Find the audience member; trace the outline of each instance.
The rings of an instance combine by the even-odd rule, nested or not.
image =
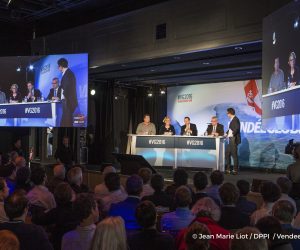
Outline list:
[[[26,167],[26,161],[24,157],[22,156],[18,156],[17,158],[16,156],[15,163],[17,170],[20,168],[25,167]]]
[[[15,191],[16,185],[16,167],[13,163],[9,163],[6,165],[1,167],[0,174],[1,177],[5,177],[7,185],[9,189],[9,194],[11,194]]]
[[[181,186],[176,190],[175,197],[175,201],[177,205],[177,209],[173,212],[167,213],[162,216],[161,221],[161,228],[162,230],[176,235],[177,232],[182,229],[188,226],[194,218],[195,218],[190,209],[189,206],[192,202],[192,196],[191,192],[189,188],[185,186]]]
[[[262,196],[263,200],[263,204],[262,204],[261,208],[257,209],[251,216],[251,225],[255,225],[259,219],[266,216],[271,215],[272,209],[273,206],[275,201],[276,201],[280,198],[281,194],[281,192],[279,186],[270,181],[266,181],[261,184],[260,188],[260,192]]]
[[[292,182],[286,177],[279,177],[277,180],[277,184],[280,188],[281,192],[281,198],[280,196],[279,200],[287,200],[291,202],[294,207],[294,216],[295,216],[297,212],[297,208],[295,200],[289,196],[290,191],[291,193],[292,187]]]
[[[8,230],[1,230],[0,233],[0,250],[19,250],[20,248],[20,244],[18,239],[16,235],[10,231]]]
[[[109,190],[109,194],[102,198],[102,201],[104,205],[103,209],[105,212],[109,211],[111,204],[114,204],[123,201],[127,198],[127,194],[122,191],[121,189],[120,180],[120,176],[116,173],[110,173],[106,175],[104,181],[105,181],[105,185],[108,189]]]
[[[262,234],[267,234],[269,235],[268,244],[268,249],[273,250],[291,250],[293,249],[291,244],[290,244],[289,240],[279,238],[278,235],[283,235],[284,233],[279,221],[275,217],[271,216],[265,216],[261,218],[260,218],[256,224],[255,226],[257,227]]]
[[[256,228],[252,227],[245,227],[235,232],[236,237],[234,237],[231,241],[231,245],[230,250],[268,250],[268,244],[266,239],[262,237],[258,238],[254,238],[254,235],[258,235],[262,233]]]
[[[11,151],[9,154],[9,162],[14,164],[15,165],[17,157],[19,156],[17,152],[15,151]]]
[[[140,227],[137,223],[135,216],[135,212],[136,208],[140,201],[140,195],[142,191],[143,183],[142,178],[137,175],[132,175],[127,179],[126,184],[126,190],[128,194],[128,196],[125,200],[115,204],[112,204],[109,213],[110,216],[121,216],[125,222],[125,226],[127,230],[135,230],[140,228]]]
[[[151,185],[154,190],[154,191],[153,195],[143,197],[142,201],[143,200],[148,200],[154,203],[155,206],[158,207],[158,210],[167,211],[168,211],[171,206],[172,206],[173,202],[172,198],[164,191],[163,192],[164,186],[164,180],[163,176],[159,175],[160,174],[156,174],[152,176],[151,181]]]
[[[248,200],[247,197],[247,196],[250,191],[250,184],[248,181],[244,180],[240,180],[238,181],[237,182],[237,186],[239,190],[239,198],[237,202],[236,207],[239,211],[249,216],[257,209],[256,203],[253,202]]]
[[[150,201],[143,201],[137,206],[135,214],[137,221],[140,226],[142,230],[139,232],[133,234],[128,237],[128,244],[130,250],[154,250],[152,249],[159,250],[175,250],[175,245],[174,238],[170,235],[166,233],[161,233],[157,231],[156,226],[157,220],[156,222],[157,215],[156,210],[154,204]]]
[[[5,212],[4,207],[4,200],[8,197],[9,193],[9,189],[4,178],[0,177],[0,223],[8,221],[8,218]]]
[[[65,180],[65,169],[64,165],[60,164],[58,164],[54,166],[53,171],[53,176],[49,182],[48,180],[47,186],[50,192],[54,193],[55,188],[61,183],[63,183]]]
[[[293,151],[293,156],[295,160],[295,162],[291,164],[287,167],[287,178],[292,181],[292,189],[290,193],[290,196],[294,199],[300,199],[300,143],[297,143]]]
[[[5,201],[4,208],[6,213],[10,221],[2,223],[0,223],[0,230],[8,230],[14,233],[17,237],[20,243],[20,250],[52,250],[53,248],[49,241],[46,233],[43,228],[34,224],[25,224],[25,220],[28,210],[28,206],[29,202],[23,192],[15,192],[7,198],[6,203]]]
[[[293,228],[292,223],[294,216],[294,209],[295,209],[293,205],[290,201],[286,200],[278,200],[274,205],[272,211],[272,215],[279,220],[280,223],[285,233],[287,233],[290,235],[300,235],[300,230],[298,229]],[[294,249],[300,249],[300,239],[294,239],[290,241]]]
[[[139,168],[138,175],[142,178],[143,182],[143,190],[141,194],[141,198],[145,197],[143,196],[148,196],[153,194],[154,193],[154,189],[151,187],[150,182],[152,175],[152,171],[148,168],[141,168],[140,170]]]
[[[186,250],[211,250],[209,242],[211,237],[211,236],[210,232],[205,224],[200,223],[196,221],[195,221],[188,227],[184,237],[185,242],[186,246]],[[195,235],[197,236],[195,239]]]
[[[43,212],[32,216],[32,222],[37,224],[46,226],[47,225],[52,225],[49,228],[52,236],[51,240],[55,249],[60,249],[61,245],[62,238],[64,234],[76,228],[79,223],[79,220],[74,211],[73,208],[74,192],[68,183],[60,183],[56,188],[54,192],[55,199],[56,201],[57,207],[52,209],[47,212]]]
[[[117,216],[118,217],[109,217],[103,220],[97,225],[95,233],[93,238],[91,250],[128,250],[126,237],[126,233],[124,224],[124,220],[121,217]]]
[[[29,167],[21,167],[23,168],[19,168],[16,173],[16,185],[15,189],[17,190],[21,189],[25,191],[26,193],[30,191],[32,189],[32,185],[30,180],[31,178],[31,172]]]
[[[210,239],[210,250],[228,250],[229,248],[230,238],[229,240],[230,231],[227,230],[218,225],[218,221],[220,220],[221,214],[220,208],[212,198],[208,197],[204,197],[196,202],[192,209],[192,211],[196,216],[195,220],[191,223],[196,222],[201,223],[206,225],[210,233],[214,237]],[[177,237],[176,241],[177,249],[180,250],[186,250],[186,244],[184,238],[188,228],[181,230]],[[217,238],[217,235],[223,235],[224,237],[223,239]]]
[[[174,183],[168,186],[165,191],[169,195],[173,198],[175,195],[175,191],[176,193],[177,188],[183,185],[187,185],[188,181],[188,176],[187,172],[183,169],[176,169],[173,175],[173,181]]]
[[[239,229],[243,227],[248,226],[250,223],[249,216],[239,211],[236,206],[239,196],[239,192],[237,188],[231,183],[224,183],[220,188],[219,190],[220,196],[222,202],[221,213],[221,217],[219,223],[221,226],[227,229]]]
[[[46,174],[45,170],[41,167],[37,167],[32,170],[31,176],[31,180],[34,185],[34,187],[28,192],[27,197],[31,206],[35,207],[39,207],[45,210],[49,210],[56,207],[56,205],[54,197],[52,193],[47,189],[45,185],[46,179]]]
[[[18,156],[22,156],[25,157],[25,154],[22,148],[22,145],[21,140],[22,139],[18,138],[14,141],[13,145],[12,150],[13,151],[17,152]]]
[[[77,166],[75,166],[68,171],[67,176],[68,181],[70,185],[76,194],[89,192],[89,188],[84,184],[83,183],[83,176],[81,167]]]
[[[75,230],[69,232],[64,235],[62,241],[62,250],[86,250],[90,249],[93,237],[96,227],[95,223],[97,223],[99,219],[99,213],[98,209],[97,204],[91,194],[79,194],[73,205],[74,210],[80,223]]]
[[[219,188],[222,184],[224,180],[224,175],[221,171],[217,170],[216,170],[212,172],[210,176],[211,185],[206,189],[207,195],[212,198],[216,201],[219,206],[221,204],[221,200],[219,194]]]
[[[208,179],[206,174],[200,171],[196,173],[193,178],[193,182],[195,189],[195,202],[200,199],[206,197],[208,197],[206,190],[208,183]]]

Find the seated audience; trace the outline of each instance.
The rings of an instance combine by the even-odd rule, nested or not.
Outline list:
[[[16,166],[12,163],[8,163],[7,165],[1,166],[0,171],[0,176],[5,178],[7,185],[9,189],[9,194],[11,194],[15,191],[16,185]]]
[[[70,169],[67,174],[67,178],[70,185],[76,194],[89,192],[89,188],[84,184],[82,183],[83,181],[83,176],[81,167],[77,166]]]
[[[7,197],[8,197],[9,193],[9,189],[4,178],[0,177],[0,223],[8,221],[8,218],[5,212],[4,207],[4,202]]]
[[[195,192],[194,196],[195,198],[195,202],[200,199],[206,197],[208,197],[206,190],[206,188],[208,184],[208,179],[205,173],[199,171],[199,172],[196,173],[193,178],[193,183],[195,188]]]
[[[55,188],[61,183],[65,182],[65,169],[64,165],[60,164],[58,164],[54,166],[53,171],[53,176],[49,182],[48,180],[47,186],[50,192],[54,193]]]
[[[162,216],[161,221],[161,228],[162,230],[173,234],[176,235],[178,231],[188,226],[195,217],[194,216],[191,211],[189,207],[192,202],[192,196],[191,192],[189,188],[185,186],[181,186],[176,190],[175,197],[175,202],[177,206],[176,210],[173,212],[167,213]]]
[[[209,230],[206,225],[195,221],[188,227],[184,237],[185,242],[186,246],[186,250],[211,250],[210,246],[209,241],[211,235]],[[201,235],[203,238],[198,237]],[[195,239],[195,235],[197,236]]]
[[[281,198],[280,196],[279,200],[286,200],[290,201],[293,204],[294,208],[294,216],[296,215],[297,211],[296,203],[294,199],[289,196],[290,191],[291,193],[292,186],[292,182],[286,177],[279,177],[276,182],[279,187],[281,191]]]
[[[103,220],[97,225],[95,233],[93,238],[91,250],[112,250],[110,249],[119,250],[128,250],[127,244],[126,233],[124,224],[124,220],[120,217],[116,217],[109,217]]]
[[[14,233],[17,237],[20,243],[20,250],[52,250],[53,248],[49,241],[46,233],[43,228],[34,224],[26,224],[25,222],[26,214],[27,216],[29,202],[23,192],[16,192],[8,197],[4,205],[4,208],[9,220],[8,222],[0,223],[0,230],[8,230]]]
[[[26,161],[24,157],[22,156],[18,156],[17,158],[16,156],[15,163],[17,170],[20,168],[28,166],[26,165]]]
[[[241,236],[239,235],[244,236],[243,238],[239,237],[234,237],[231,242],[231,245],[230,250],[268,250],[268,244],[266,239],[264,238],[255,238],[252,236],[261,234],[261,233],[257,228],[251,227],[245,227],[235,232],[235,234]]]
[[[168,211],[171,206],[173,203],[173,201],[171,197],[164,191],[163,192],[164,186],[164,180],[163,176],[159,175],[160,174],[156,174],[152,176],[151,181],[151,185],[154,190],[154,191],[153,195],[143,197],[142,201],[143,200],[148,200],[154,203],[155,206],[159,208],[159,210]]]
[[[111,204],[114,204],[123,201],[127,198],[127,194],[125,193],[121,190],[120,177],[117,173],[110,173],[106,175],[104,180],[105,182],[105,186],[108,188],[109,192],[110,193],[102,198],[103,206],[103,210],[106,212],[110,210]]]
[[[249,216],[239,211],[236,206],[239,196],[239,192],[237,188],[231,183],[224,183],[220,188],[219,190],[220,196],[222,202],[221,211],[221,217],[219,223],[221,226],[229,230],[232,229],[239,229],[243,227],[248,226],[250,223]]]
[[[90,250],[92,241],[95,231],[96,227],[95,223],[97,223],[99,219],[99,213],[98,209],[97,204],[91,194],[79,194],[75,201],[74,200],[73,208],[75,212],[80,223],[75,230],[69,232],[64,235],[62,241],[62,250]]]
[[[15,166],[16,164],[16,160],[19,155],[17,151],[14,150],[10,152],[9,155],[9,162],[14,164]]]
[[[236,208],[241,212],[249,216],[257,209],[256,203],[253,202],[248,200],[247,197],[247,196],[250,191],[250,184],[248,181],[244,180],[240,180],[237,182],[237,186],[239,190],[240,195],[236,205]]]
[[[295,162],[291,164],[287,167],[287,177],[292,183],[292,189],[290,193],[290,196],[294,199],[300,199],[300,143],[297,143],[292,153],[295,160]]]
[[[210,176],[211,185],[206,189],[207,195],[212,198],[216,201],[219,206],[221,204],[221,200],[219,194],[219,188],[222,184],[224,180],[224,175],[221,171],[217,170],[216,170],[212,172]]]
[[[175,195],[175,191],[176,193],[177,188],[183,185],[187,185],[188,181],[188,176],[187,172],[183,169],[176,169],[173,175],[173,181],[174,183],[168,186],[165,191],[169,195],[173,198]]]
[[[263,200],[263,204],[262,204],[261,208],[257,209],[251,216],[251,225],[255,225],[259,219],[266,216],[271,215],[272,209],[273,206],[275,201],[276,201],[280,198],[281,194],[281,192],[279,186],[270,181],[266,181],[261,184],[260,188],[260,192],[262,196]]]
[[[16,235],[10,231],[8,230],[1,230],[0,233],[0,250],[20,250],[20,244],[18,239]]]
[[[155,207],[153,203],[149,201],[143,201],[137,206],[135,214],[137,221],[140,226],[142,230],[139,232],[132,234],[128,237],[128,244],[130,250],[154,250],[152,249],[159,250],[175,250],[175,244],[174,240],[172,236],[166,233],[161,233],[157,231],[156,226],[156,222],[157,215]]]
[[[28,192],[32,189],[32,184],[30,180],[31,178],[31,172],[29,167],[21,167],[23,168],[19,168],[16,173],[16,185],[15,189],[18,190],[22,189],[23,190],[27,193]]]
[[[142,178],[137,175],[132,175],[127,179],[126,184],[126,189],[128,196],[125,200],[115,204],[112,204],[109,213],[110,216],[121,216],[125,222],[125,226],[127,230],[135,230],[140,228],[140,227],[137,223],[135,216],[135,212],[136,208],[140,201],[140,195],[142,191],[143,183]]]
[[[143,181],[143,190],[141,194],[141,198],[145,197],[143,196],[148,196],[153,194],[154,192],[153,188],[151,187],[150,182],[152,175],[152,171],[148,168],[141,168],[140,170],[139,168],[138,175],[141,177]]]
[[[283,235],[284,233],[279,221],[275,217],[271,216],[265,216],[261,218],[260,218],[256,224],[255,227],[259,229],[259,231],[263,234],[267,234],[269,235],[269,239],[267,240],[268,244],[268,249],[271,250],[293,250],[292,246],[289,241],[289,240],[285,239],[281,239],[275,236],[278,235]]]
[[[197,222],[206,225],[210,233],[215,237],[210,240],[210,250],[229,250],[230,239],[226,236],[230,235],[230,231],[227,230],[218,225],[218,221],[220,220],[221,214],[220,208],[212,198],[208,197],[204,197],[196,202],[192,209],[192,211],[196,216],[195,220],[191,223]],[[177,237],[176,241],[177,249],[180,250],[186,250],[186,243],[184,239],[188,228],[181,230]],[[226,238],[223,239],[217,238],[217,235],[222,235]]]
[[[28,192],[27,197],[31,206],[33,207],[37,207],[41,208],[45,210],[49,210],[56,207],[56,205],[54,197],[52,193],[47,189],[45,185],[46,179],[46,174],[45,170],[41,167],[37,167],[32,170],[31,176],[31,180],[34,185],[34,187]]]
[[[34,214],[32,218],[32,222],[39,225],[50,226],[49,229],[52,235],[51,240],[55,249],[60,249],[61,245],[62,238],[64,234],[76,228],[79,223],[79,220],[74,211],[73,207],[74,193],[72,189],[68,183],[61,183],[55,188],[54,194],[57,206],[58,207],[54,208],[47,212],[42,212],[38,214]]]
[[[292,223],[294,216],[294,209],[295,209],[293,205],[290,201],[286,200],[278,200],[274,205],[272,211],[272,215],[279,220],[280,223],[285,233],[287,233],[290,235],[300,235],[300,230],[298,229],[293,228]],[[300,239],[294,239],[290,241],[294,249],[300,249]]]

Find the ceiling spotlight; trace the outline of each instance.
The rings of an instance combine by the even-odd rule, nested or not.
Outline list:
[[[154,72],[156,71],[156,69],[152,69],[149,71]]]
[[[152,89],[151,91],[150,89],[147,93],[148,98],[149,97],[152,97],[153,95]]]
[[[239,51],[242,50],[243,50],[243,48],[239,46],[235,46],[237,47],[234,47],[234,49]]]
[[[160,93],[162,95],[166,94],[166,91],[165,90],[161,90]]]
[[[272,39],[272,44],[275,45],[276,43],[276,32],[273,32]]]
[[[34,67],[31,63],[29,66],[29,70],[31,70],[31,72],[34,68]]]
[[[16,70],[18,72],[22,71],[21,70],[21,67],[17,67]]]
[[[90,93],[93,97],[96,93],[96,90],[95,89],[91,89]]]
[[[299,26],[299,17],[297,17],[294,22],[293,25],[294,29],[297,29]]]
[[[204,62],[201,64],[205,65],[209,65],[211,63],[207,62]]]
[[[182,58],[180,56],[179,56],[172,57],[176,60],[180,60]]]

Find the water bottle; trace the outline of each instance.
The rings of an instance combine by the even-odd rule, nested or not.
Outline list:
[[[44,100],[44,97],[42,95],[41,97],[41,102],[45,101]]]

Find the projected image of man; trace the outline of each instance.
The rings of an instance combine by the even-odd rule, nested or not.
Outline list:
[[[59,85],[59,79],[56,77],[52,79],[52,88],[51,88],[47,97],[47,100],[56,101],[60,100],[61,98],[61,87]]]
[[[0,104],[6,103],[6,96],[4,92],[3,91],[2,92],[0,87],[0,89]]]
[[[68,61],[64,58],[60,58],[57,63],[58,63],[58,68],[61,73],[62,73],[61,86],[62,91],[61,95],[61,99],[63,103],[63,112],[61,122],[60,126],[64,127],[72,127],[73,125],[73,114],[78,104],[76,86],[76,78],[74,74],[70,68],[68,68]]]
[[[268,93],[272,93],[278,91],[279,91],[286,88],[284,81],[284,74],[283,70],[279,68],[280,66],[279,58],[277,56],[274,61],[274,71],[271,76],[269,84]]]
[[[214,115],[211,119],[211,124],[209,124],[206,131],[207,135],[216,136],[223,136],[224,134],[224,126],[218,122],[218,118],[215,116]]]
[[[291,52],[289,56],[289,59],[288,63],[290,67],[289,72],[288,70],[287,80],[288,88],[295,87],[293,86],[299,85],[300,79],[300,75],[299,68],[300,67],[296,66],[296,56],[295,52]]]
[[[27,94],[25,98],[27,99],[27,102],[36,102],[40,97],[41,99],[41,91],[38,89],[34,88],[34,84],[30,81],[28,82],[27,83]]]

